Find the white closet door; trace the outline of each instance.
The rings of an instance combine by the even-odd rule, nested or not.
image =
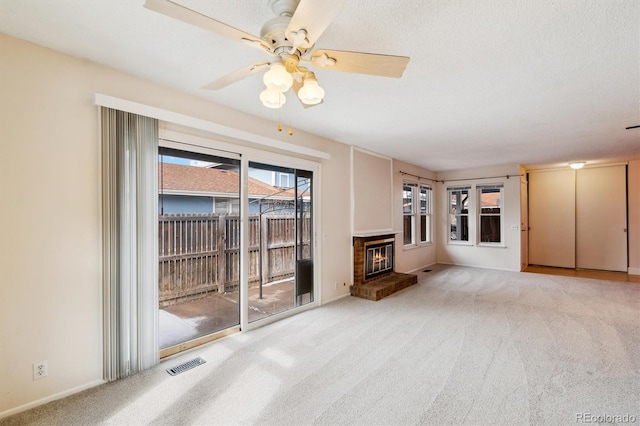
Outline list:
[[[551,171],[531,172],[529,176],[529,264],[570,268],[575,268],[575,204],[575,174],[573,170],[555,170]]]
[[[577,268],[617,271],[627,271],[627,238],[626,229],[627,225],[626,208],[626,170],[624,165],[582,169],[577,172],[576,191],[577,202],[576,213],[576,238]]]

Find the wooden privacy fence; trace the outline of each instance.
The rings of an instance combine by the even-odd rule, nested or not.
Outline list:
[[[240,221],[237,215],[204,214],[206,215],[159,215],[159,301],[161,307],[213,294],[236,291],[239,285],[240,239]],[[293,277],[295,264],[295,214],[275,215],[250,215],[249,222],[249,285],[258,285],[262,277],[262,284]],[[303,223],[304,244],[302,253],[309,254],[310,219],[306,218]]]

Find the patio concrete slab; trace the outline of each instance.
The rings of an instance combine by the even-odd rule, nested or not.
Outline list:
[[[162,349],[219,331],[239,324],[239,292],[231,292],[220,295],[215,295],[162,308],[159,310],[160,348]],[[249,291],[249,323],[294,307],[294,286],[293,279],[262,286],[262,299],[259,298],[259,287],[252,287]],[[307,294],[302,303],[308,303],[309,298]]]

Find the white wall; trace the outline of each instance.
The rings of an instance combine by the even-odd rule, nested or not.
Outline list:
[[[437,174],[437,179],[447,181],[437,185],[437,212],[436,231],[439,237],[437,241],[437,263],[473,266],[516,271],[520,271],[520,223],[521,219],[520,210],[520,172],[519,165],[511,165],[460,171],[441,172]],[[475,223],[477,222],[476,215],[476,198],[475,185],[482,184],[499,184],[504,183],[504,198],[503,202],[504,216],[504,247],[478,246]],[[448,186],[464,186],[471,185],[469,223],[470,245],[464,245],[448,243],[448,205],[446,201],[446,190]],[[507,179],[506,175],[515,175]],[[490,177],[487,179],[476,179],[476,178]],[[512,225],[518,228],[511,229]]]
[[[414,176],[432,179],[436,179],[436,174],[432,172],[398,160],[393,160],[393,182],[394,196],[393,200],[394,216],[394,232],[396,233],[395,252],[396,256],[395,263],[395,270],[398,272],[411,272],[436,263],[436,242],[426,245],[418,245],[414,247],[405,248],[403,244],[403,183],[406,181],[416,183],[430,184],[433,192],[433,200],[434,204],[433,209],[434,213],[438,211],[438,206],[436,194],[439,185],[427,180],[420,180]],[[432,215],[432,227],[437,223],[437,214]],[[432,238],[436,239],[439,236],[435,227]],[[415,176],[401,175],[401,171]]]
[[[347,294],[351,276],[350,194],[347,188],[350,177],[350,150],[348,146],[297,131],[293,137],[278,134],[273,122],[249,116],[120,72],[0,34],[0,129],[2,136],[0,152],[0,191],[3,207],[0,211],[0,271],[0,417],[42,402],[100,383],[102,379],[100,157],[98,108],[93,104],[96,92],[146,104],[327,152],[332,159],[321,162],[322,234],[322,302]],[[32,381],[32,362],[48,360],[49,378]],[[334,282],[347,283],[336,291]]]
[[[97,383],[102,377],[100,286],[100,195],[97,110],[92,104],[92,97],[87,80],[87,71],[92,67],[80,61],[70,61],[61,55],[0,35],[0,109],[2,140],[0,159],[0,185],[3,207],[0,211],[1,272],[0,303],[0,412],[53,394]],[[49,378],[32,381],[32,362],[48,360]]]
[[[393,192],[392,177],[393,159],[353,147],[351,151],[352,161],[351,167],[352,181],[352,209],[353,220],[352,233],[359,236],[366,235],[377,235],[390,233],[393,227],[393,215],[394,217],[392,198]]]

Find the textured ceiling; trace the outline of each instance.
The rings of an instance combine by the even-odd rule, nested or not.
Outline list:
[[[640,123],[640,0],[350,0],[315,45],[322,48],[411,56],[403,78],[396,79],[319,70],[315,73],[326,92],[325,104],[305,110],[292,96],[281,112],[282,120],[308,132],[377,152],[437,171],[517,163],[536,166],[579,160],[613,160],[640,158],[640,129],[624,130]],[[119,69],[257,116],[277,120],[277,113],[261,105],[258,96],[263,87],[259,74],[219,91],[203,91],[200,87],[236,69],[271,58],[260,51],[143,8],[144,0],[0,0],[0,32]],[[273,16],[266,0],[174,0],[183,5],[257,36],[263,23]]]

